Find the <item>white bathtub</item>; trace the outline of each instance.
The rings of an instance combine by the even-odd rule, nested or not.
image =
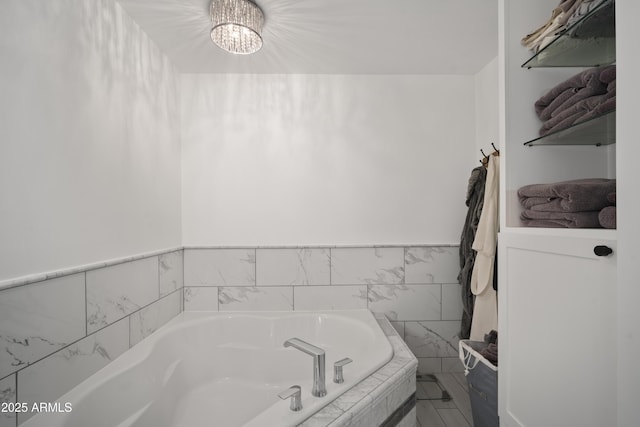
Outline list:
[[[22,427],[150,426],[221,427],[244,426],[294,426],[310,416],[390,360],[393,354],[392,348],[371,313],[365,309],[321,313],[299,312],[210,313],[206,312],[185,312],[57,400],[63,404],[70,402],[74,410],[67,413],[43,413],[28,420]],[[312,380],[312,357],[293,348],[283,348],[283,341],[297,337],[324,349],[326,354],[326,378],[327,396],[320,398],[311,396]],[[295,413],[289,410],[289,401],[280,400],[276,395],[294,384],[301,385],[303,410]],[[344,368],[344,384],[335,384],[332,380],[334,362],[346,357],[354,360]]]

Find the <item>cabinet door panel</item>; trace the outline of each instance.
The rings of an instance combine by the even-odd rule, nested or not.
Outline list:
[[[509,426],[540,427],[566,426],[597,427],[615,425],[615,388],[616,332],[615,303],[616,293],[615,242],[586,238],[575,238],[527,235],[511,235],[502,233],[500,239],[500,286],[499,293],[500,315],[499,341],[500,349],[499,385],[501,425]],[[592,252],[596,245],[607,245],[615,251],[611,256],[599,257]]]

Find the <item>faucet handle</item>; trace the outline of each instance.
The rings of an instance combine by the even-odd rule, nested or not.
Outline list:
[[[278,397],[283,400],[286,400],[287,398],[291,398],[290,405],[290,410],[296,412],[302,410],[301,393],[301,387],[298,385],[293,385],[288,389],[278,394]]]
[[[339,384],[344,382],[343,373],[343,367],[347,364],[352,362],[352,359],[351,359],[347,357],[335,362],[334,365],[334,377],[333,382]]]

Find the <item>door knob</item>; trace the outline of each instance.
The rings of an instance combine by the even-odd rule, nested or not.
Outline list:
[[[613,251],[610,247],[603,245],[596,245],[593,250],[595,255],[600,256],[607,256],[613,253]]]

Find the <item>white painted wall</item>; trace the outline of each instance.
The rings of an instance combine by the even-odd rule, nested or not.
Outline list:
[[[500,148],[499,143],[498,125],[499,121],[498,108],[499,97],[498,92],[498,58],[496,57],[482,68],[475,76],[476,135],[475,166],[479,164],[478,160],[482,158],[481,149],[487,154],[493,152],[491,142],[498,148]]]
[[[57,0],[53,1],[23,0],[3,0],[0,4],[0,242],[0,280],[69,267],[180,245],[180,156],[178,102],[178,78],[173,66],[131,19],[112,1]]]
[[[302,75],[183,75],[181,85],[182,112],[183,242],[187,245],[266,245],[458,243],[466,209],[464,205],[470,156],[475,144],[474,76]]]

